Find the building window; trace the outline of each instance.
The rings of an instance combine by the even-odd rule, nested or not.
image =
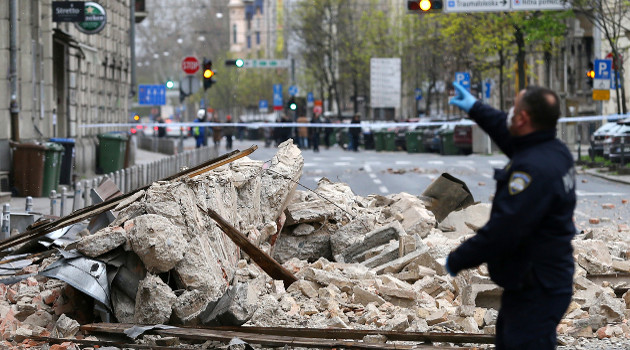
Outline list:
[[[233,44],[236,44],[237,42],[237,26],[238,25],[234,24],[232,30],[233,34],[232,32],[233,40]]]
[[[251,36],[249,35],[247,35],[247,48],[250,49],[251,47]]]
[[[260,45],[260,32],[258,32],[260,31],[256,32],[256,44],[259,45]]]

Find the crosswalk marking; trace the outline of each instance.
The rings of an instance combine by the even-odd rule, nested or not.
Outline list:
[[[389,193],[389,189],[388,191],[387,187],[383,186],[380,186],[379,189],[380,192],[383,193]]]
[[[430,164],[439,165],[443,165],[444,163],[444,161],[438,160],[432,160],[434,161],[429,161],[426,163]]]
[[[395,164],[398,165],[409,165],[413,163],[410,161],[396,161]]]
[[[348,166],[351,164],[348,162],[334,162],[333,165],[336,166]]]
[[[382,184],[382,181],[379,179],[373,179],[373,182],[376,184]]]

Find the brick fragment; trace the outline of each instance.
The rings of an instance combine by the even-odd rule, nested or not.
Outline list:
[[[605,209],[614,209],[615,207],[615,205],[611,203],[604,203],[606,204],[602,204],[602,208]]]
[[[619,224],[618,227],[618,232],[621,232],[630,231],[630,226],[626,224]]]
[[[623,204],[627,204],[628,202],[628,200],[626,199],[622,199],[621,202]]]
[[[600,223],[600,219],[596,218],[590,218],[589,221],[589,223],[595,225]]]

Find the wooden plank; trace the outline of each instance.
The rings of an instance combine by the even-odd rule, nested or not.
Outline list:
[[[177,345],[178,346],[163,346],[139,344],[125,342],[121,342],[102,340],[89,340],[83,339],[61,338],[34,336],[27,337],[36,341],[42,341],[51,344],[60,344],[66,342],[70,342],[72,343],[90,347],[101,347],[105,346],[121,348],[147,349],[162,350],[171,350],[175,349],[190,350],[195,350],[199,349],[198,347]]]
[[[12,236],[0,242],[0,257],[6,256],[9,253],[2,251],[8,248],[35,239],[64,227],[80,222],[94,216],[113,209],[124,200],[132,196],[139,191],[148,189],[151,185],[148,185],[123,195],[76,211],[69,215],[48,223],[40,225],[20,234]],[[163,179],[162,181],[169,181],[177,179],[184,176],[195,176],[253,153],[258,148],[255,145],[243,151],[236,150],[189,169],[183,171]]]
[[[204,341],[211,340],[229,342],[232,338],[237,337],[249,343],[272,347],[281,347],[285,345],[300,347],[329,349],[334,348],[370,350],[373,349],[390,349],[394,350],[401,349],[438,349],[451,350],[478,349],[475,347],[439,347],[428,345],[417,345],[395,344],[388,343],[384,344],[372,344],[354,341],[338,340],[333,337],[323,338],[293,337],[294,336],[273,335],[209,329],[191,328],[174,328],[176,329],[156,330],[149,332],[165,336],[169,336],[178,337],[182,339],[188,339]],[[123,330],[134,325],[125,324],[101,324],[82,325],[81,330],[87,332],[97,332],[113,334],[124,334]]]
[[[262,269],[271,277],[276,280],[283,280],[285,288],[287,288],[298,279],[289,271],[267,254],[247,239],[247,237],[234,227],[217,213],[213,210],[209,208],[206,210],[200,207],[198,208],[203,211],[213,219],[227,236],[238,246]]]

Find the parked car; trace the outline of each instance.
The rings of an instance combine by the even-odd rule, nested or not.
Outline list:
[[[623,157],[623,164],[630,162],[630,119],[627,119],[618,123],[620,125],[610,137],[609,159],[613,162],[622,162]]]
[[[591,136],[591,145],[589,149],[589,156],[593,157],[598,156],[604,156],[604,144],[605,140],[609,138],[614,131],[620,127],[620,124],[616,122],[610,122],[604,124],[597,129]]]
[[[455,146],[459,149],[462,154],[472,154],[472,127],[474,122],[466,119],[454,126],[454,132],[453,139]]]
[[[439,152],[440,148],[440,140],[438,132],[440,126],[436,125],[435,126],[431,125],[424,128],[422,141],[424,148],[427,152]]]

